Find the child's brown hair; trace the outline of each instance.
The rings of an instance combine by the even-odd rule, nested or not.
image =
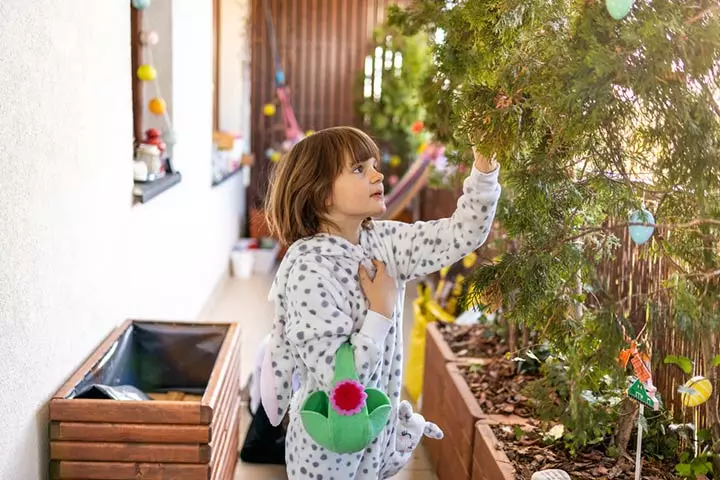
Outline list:
[[[379,160],[379,149],[373,140],[361,130],[351,127],[333,127],[316,132],[297,143],[276,167],[271,177],[269,190],[266,200],[265,213],[271,233],[284,245],[289,245],[302,238],[318,234],[322,226],[333,225],[328,216],[328,201],[331,197],[334,182],[345,168],[372,158]]]

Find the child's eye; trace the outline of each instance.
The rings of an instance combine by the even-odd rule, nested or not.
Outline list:
[[[358,165],[353,169],[353,173],[362,173],[363,171],[363,167],[362,165]]]

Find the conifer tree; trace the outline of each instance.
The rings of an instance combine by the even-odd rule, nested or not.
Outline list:
[[[425,31],[442,39],[433,46],[436,60],[424,91],[426,125],[441,140],[467,152],[470,142],[486,155],[495,155],[502,166],[503,197],[497,215],[502,227],[518,246],[494,264],[477,270],[472,280],[477,295],[468,300],[488,304],[488,297],[501,299],[508,320],[530,327],[562,363],[569,392],[567,406],[561,414],[571,443],[578,448],[617,431],[608,410],[588,402],[586,392],[625,387],[625,373],[618,368],[616,358],[625,341],[623,331],[631,337],[652,332],[652,323],[663,317],[702,351],[705,364],[696,366],[719,388],[717,370],[711,362],[720,352],[720,143],[720,98],[717,79],[720,74],[720,10],[716,1],[650,0],[520,0],[477,0],[455,1],[417,0],[405,9],[393,8],[390,19],[410,32]],[[629,296],[621,299],[597,267],[613,260],[622,247],[628,227],[636,233],[656,222],[654,237],[640,247],[643,255],[671,266],[663,285],[641,294],[642,312],[628,312]],[[706,406],[716,445],[720,447],[720,418],[713,400]],[[616,447],[623,451],[629,438],[618,438]],[[647,347],[652,349],[653,335],[643,336]]]

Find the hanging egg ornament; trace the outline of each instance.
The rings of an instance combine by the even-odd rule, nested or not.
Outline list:
[[[270,159],[271,161],[275,163],[279,162],[279,161],[281,158],[281,153],[277,151],[275,151],[271,154]]]
[[[650,225],[630,225],[629,228],[631,238],[636,244],[641,245],[645,243],[650,239],[654,232],[655,220],[651,212],[645,209],[641,209],[632,213],[629,219],[630,223],[637,223],[652,224]]]
[[[606,0],[606,7],[609,13],[613,19],[617,20],[621,20],[627,16],[631,10],[634,4],[634,0]]]
[[[139,10],[143,10],[149,7],[151,2],[149,1],[151,0],[131,0],[131,3],[133,7]]]
[[[711,381],[702,376],[695,376],[688,381],[684,386],[679,389],[681,393],[681,399],[684,406],[693,407],[698,406],[706,402],[712,394],[713,389]]]
[[[388,183],[391,187],[395,186],[398,182],[399,181],[399,177],[396,175],[391,175],[388,179]]]
[[[266,116],[271,117],[275,115],[276,113],[276,108],[274,104],[269,103],[264,105],[263,110],[263,114]]]
[[[162,98],[156,97],[150,100],[148,104],[148,108],[153,114],[160,115],[164,114],[166,110],[166,103]]]
[[[138,78],[143,81],[151,81],[155,79],[157,75],[156,69],[152,66],[148,64],[144,64],[139,66],[136,73]]]
[[[411,126],[411,130],[413,134],[419,134],[424,128],[424,123],[419,120],[414,122]]]
[[[145,46],[152,46],[156,45],[159,41],[159,35],[154,31],[144,31],[140,33],[140,43]]]
[[[315,133],[315,131],[310,129],[305,132],[305,136],[307,137],[310,136]]]
[[[401,160],[399,156],[395,155],[390,158],[389,165],[394,168],[394,167],[398,167],[401,163]]]
[[[271,148],[267,148],[265,152],[265,157],[268,159],[270,159],[275,151],[275,150]]]

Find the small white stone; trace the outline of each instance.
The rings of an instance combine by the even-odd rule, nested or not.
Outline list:
[[[531,480],[572,480],[568,473],[562,470],[556,469],[546,470],[537,472],[532,475]]]

